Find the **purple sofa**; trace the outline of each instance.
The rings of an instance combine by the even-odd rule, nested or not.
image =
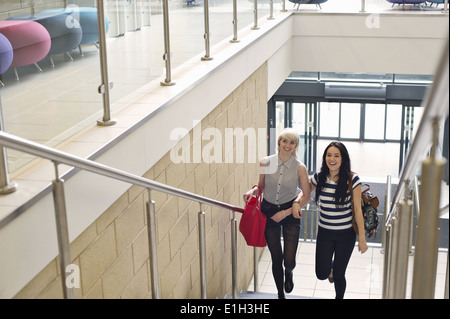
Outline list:
[[[42,60],[49,52],[51,44],[51,39],[49,34],[45,27],[38,23],[33,21],[13,20],[8,20],[6,21],[0,21],[0,33],[4,35],[8,40],[10,42],[13,49],[13,59],[11,65],[14,68],[27,65],[34,64],[37,66],[36,62]],[[17,71],[16,73],[16,77],[18,80]]]
[[[0,32],[0,75],[4,73],[10,66],[12,62],[13,58],[13,49],[11,44],[7,38],[2,34]]]
[[[82,37],[82,32],[78,21],[69,25],[66,23],[67,15],[60,13],[59,14],[55,13],[36,13],[38,14],[12,16],[7,20],[24,20],[37,22],[43,26],[49,33],[51,40],[51,46],[48,54],[53,68],[53,61],[51,56],[58,54],[67,54],[70,60],[72,59],[69,53],[79,45]]]

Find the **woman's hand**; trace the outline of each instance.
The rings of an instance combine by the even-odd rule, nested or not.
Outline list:
[[[252,189],[246,192],[243,196],[243,198],[246,204],[249,201],[252,196],[254,196],[255,192],[256,191],[254,190],[259,191],[257,187],[253,187]]]
[[[271,218],[273,220],[278,223],[279,222],[285,218],[286,218],[287,214],[286,216],[286,210],[281,210],[283,211],[280,211],[274,214]]]
[[[298,202],[294,202],[292,206],[292,211],[293,217],[297,219],[301,219],[302,217],[302,213],[300,205]]]
[[[361,253],[361,254],[365,253],[368,249],[368,248],[365,238],[360,238],[358,242],[358,249]]]
[[[253,189],[251,190],[250,190],[243,195],[243,200],[244,198],[245,203],[247,203],[253,195],[254,193]]]

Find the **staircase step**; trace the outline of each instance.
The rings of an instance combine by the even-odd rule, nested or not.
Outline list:
[[[240,291],[242,292],[238,294],[238,299],[277,299],[278,295],[275,293],[260,292],[248,291]],[[286,299],[311,299],[311,297],[296,296],[292,295],[286,294]],[[232,296],[227,295],[224,299],[232,299]]]

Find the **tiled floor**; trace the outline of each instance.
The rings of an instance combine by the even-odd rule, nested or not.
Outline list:
[[[381,246],[369,246],[369,250],[363,254],[359,253],[356,245],[346,272],[347,287],[344,299],[380,299],[382,295],[383,265],[384,257]],[[301,241],[297,253],[297,265],[294,271],[294,289],[286,298],[317,298],[334,299],[335,295],[334,288],[334,284],[329,283],[328,280],[321,281],[316,278],[315,273],[315,242]],[[259,292],[264,292],[274,294],[277,292],[271,269],[271,258],[267,246],[264,250],[259,263]],[[439,252],[437,272],[435,300],[444,298],[445,277],[447,262],[447,252]],[[411,298],[413,259],[411,255],[408,270],[408,280],[406,298]],[[254,291],[253,279],[248,288],[249,291]]]

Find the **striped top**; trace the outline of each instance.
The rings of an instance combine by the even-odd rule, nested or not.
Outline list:
[[[334,198],[335,190],[336,192],[337,183],[327,178],[325,185],[321,190],[316,189],[316,191],[320,191],[319,195],[319,208],[320,212],[319,219],[319,226],[329,230],[344,230],[352,227],[352,212],[351,195],[347,189],[347,198],[342,206],[337,207]],[[354,173],[352,183],[352,190],[362,183],[361,182],[358,176]],[[311,178],[312,184],[317,188],[317,182],[318,175],[316,172]]]

